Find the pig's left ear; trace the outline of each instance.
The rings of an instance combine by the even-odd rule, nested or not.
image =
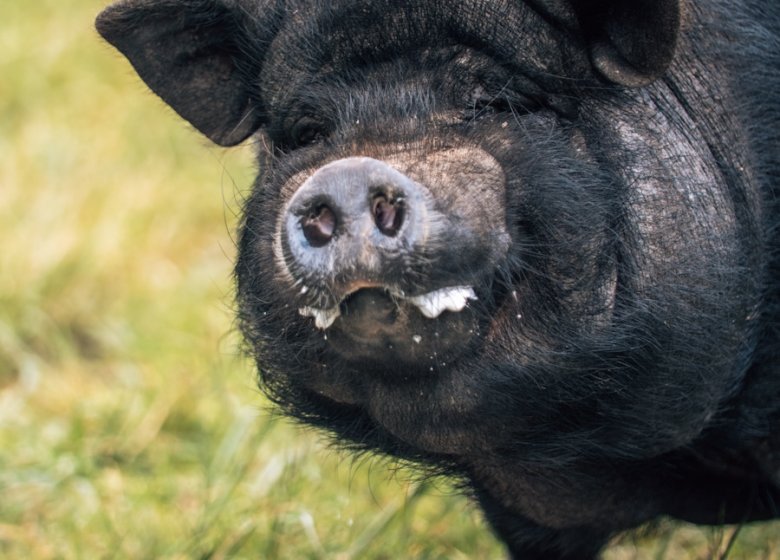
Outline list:
[[[216,143],[225,146],[237,145],[261,126],[257,108],[251,99],[243,72],[238,67],[241,39],[244,30],[239,3],[232,0],[196,0],[184,1],[162,0],[120,0],[103,11],[96,20],[96,28],[104,38],[126,56],[146,84],[181,116]]]
[[[673,59],[680,27],[681,9],[679,0],[571,0],[589,45],[591,62],[596,70],[610,82],[629,87],[641,87],[654,81],[664,73]]]

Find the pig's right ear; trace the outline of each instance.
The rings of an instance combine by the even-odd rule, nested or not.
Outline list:
[[[246,69],[239,69],[241,36],[245,31],[239,6],[230,7],[220,0],[120,0],[103,11],[96,20],[96,28],[103,37],[125,55],[146,84],[181,116],[217,144],[228,146],[239,144],[262,125],[259,108],[251,99],[245,77]]]

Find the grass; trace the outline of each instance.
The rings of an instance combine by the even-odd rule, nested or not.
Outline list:
[[[408,473],[373,459],[356,459],[325,447],[317,435],[277,418],[254,386],[252,365],[240,355],[232,321],[231,270],[236,214],[254,172],[250,153],[244,148],[227,151],[210,146],[144,89],[122,58],[98,40],[91,21],[104,3],[97,0],[43,0],[0,3],[0,259],[0,557],[25,559],[162,558],[461,559],[502,557],[502,548],[487,532],[478,512],[443,481],[416,483]],[[664,523],[651,533],[622,539],[607,553],[609,559],[716,558],[733,532]],[[734,542],[731,558],[780,559],[780,523],[744,527]]]

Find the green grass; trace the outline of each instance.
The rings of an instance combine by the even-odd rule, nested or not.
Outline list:
[[[251,155],[245,148],[227,151],[210,146],[145,89],[122,58],[98,40],[91,23],[104,2],[96,0],[0,1],[0,455],[0,557],[25,559],[118,558],[330,558],[344,560],[355,558],[501,558],[503,548],[487,533],[478,512],[443,482],[416,484],[408,473],[376,460],[356,459],[325,447],[314,433],[273,418],[270,407],[254,386],[252,365],[240,355],[232,323],[231,268],[237,210],[253,175]],[[710,558],[727,543],[732,533],[667,523],[647,535],[621,539],[606,556],[613,559]],[[780,559],[780,523],[743,528],[730,557]]]

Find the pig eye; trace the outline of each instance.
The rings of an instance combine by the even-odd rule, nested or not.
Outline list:
[[[468,104],[465,115],[466,121],[475,121],[493,114],[512,111],[511,103],[507,98],[502,91],[497,94],[492,93],[482,86],[478,86],[469,97]]]
[[[464,112],[463,119],[466,124],[473,124],[489,117],[503,113],[515,113],[513,106],[509,101],[503,98],[497,98],[489,99],[488,98],[475,100]]]
[[[503,113],[510,113],[516,116],[530,113],[539,110],[541,105],[538,100],[531,96],[524,95],[505,86],[501,88],[499,92],[494,94],[480,86],[472,92],[464,117],[467,122],[475,122],[492,115]]]
[[[312,117],[307,117],[300,118],[291,128],[289,134],[289,143],[288,147],[294,149],[309,146],[317,143],[323,139],[325,135],[324,127],[322,122]]]
[[[481,118],[498,113],[507,112],[511,112],[512,108],[508,100],[502,97],[489,98],[483,97],[475,100],[470,110],[471,114],[470,116],[471,120],[478,120]]]

